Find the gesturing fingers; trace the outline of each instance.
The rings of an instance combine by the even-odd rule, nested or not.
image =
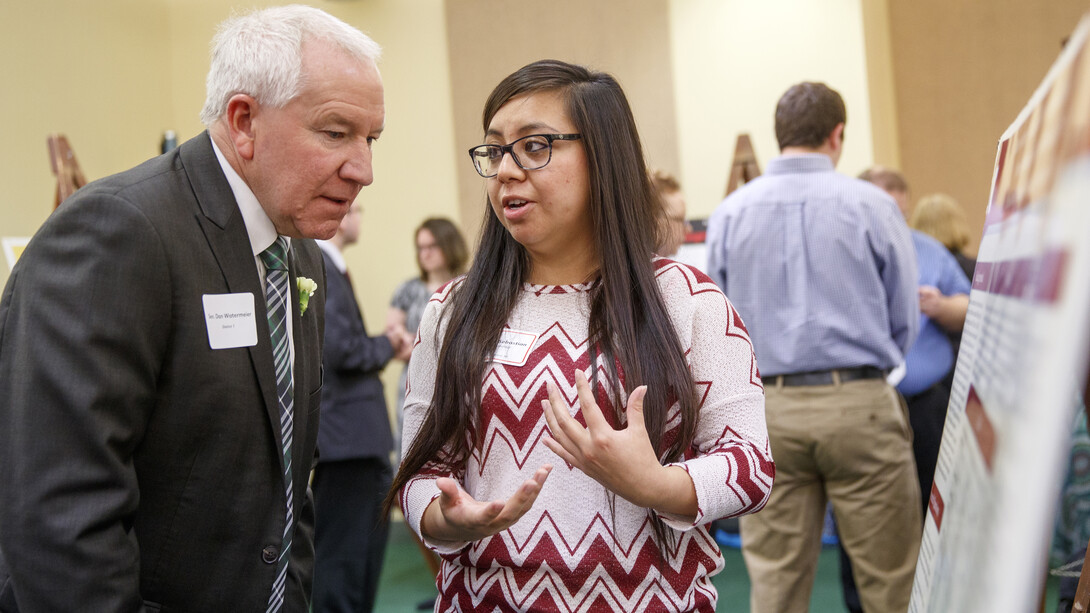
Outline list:
[[[544,465],[537,470],[532,478],[525,481],[508,500],[495,500],[487,502],[477,501],[460,487],[456,481],[448,478],[436,479],[436,485],[440,492],[439,506],[440,524],[431,524],[428,535],[441,540],[451,540],[474,541],[503,531],[518,521],[534,504],[551,470],[552,465]]]
[[[576,460],[568,450],[575,448],[568,431],[582,430],[581,426],[572,419],[568,412],[566,403],[553,383],[547,382],[548,399],[541,400],[544,415],[549,429],[550,437],[543,439],[544,444],[551,450],[571,465],[577,465]]]
[[[547,382],[548,399],[541,402],[545,412],[546,420],[553,437],[567,447],[573,434],[577,432],[576,428],[581,428],[570,415],[567,409],[567,404],[557,388],[552,382]]]
[[[489,533],[493,534],[506,529],[516,523],[532,506],[536,500],[542,488],[545,481],[552,469],[552,465],[544,465],[537,470],[532,478],[524,481],[512,496],[505,501],[493,501],[500,504],[498,513],[491,518],[487,527]]]
[[[508,501],[503,512],[511,517],[511,525],[531,508],[539,494],[545,481],[552,469],[552,465],[544,465],[535,472],[533,477],[522,483],[517,491]]]
[[[542,403],[549,429],[551,434],[542,439],[544,444],[551,450],[564,460],[568,464],[574,466],[579,465],[575,457],[569,452],[567,448],[571,443],[558,424],[557,419],[554,415],[555,410],[553,404],[548,400],[543,400]]]
[[[478,502],[465,492],[455,480],[443,477],[436,480],[436,485],[441,494],[439,502],[447,521],[453,524],[459,524],[483,526],[492,521],[503,509],[503,503],[498,501],[486,502]]]
[[[585,428],[568,413],[566,403],[554,385],[548,384],[549,399],[541,402],[551,435],[542,439],[545,445],[570,465],[625,499],[638,504],[653,499],[648,496],[648,475],[653,475],[662,468],[647,433],[643,411],[647,390],[647,385],[640,385],[628,395],[625,410],[627,425],[616,430],[598,406],[587,378],[581,371],[576,371],[575,378],[580,405],[586,424]]]
[[[576,370],[575,376],[577,393],[580,401],[580,407],[587,425],[587,429],[593,432],[602,428],[606,428],[612,431],[612,428],[605,419],[595,399],[588,380],[585,374],[581,371]]]
[[[586,429],[568,413],[566,402],[552,382],[547,382],[548,399],[541,402],[554,444],[545,443],[569,463],[577,466],[581,464],[575,459],[582,456],[582,450],[591,444],[591,439],[594,432],[608,432],[612,430],[594,399],[588,380],[582,371],[575,372],[576,389],[580,403],[580,409],[587,424]]]
[[[642,434],[646,431],[643,412],[643,404],[647,389],[647,385],[643,385],[636,388],[629,396],[626,408],[627,426],[634,436]]]

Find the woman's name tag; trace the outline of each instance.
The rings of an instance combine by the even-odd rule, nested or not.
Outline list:
[[[524,366],[539,335],[510,329],[505,329],[502,333],[497,347],[493,356],[493,362],[514,366]]]

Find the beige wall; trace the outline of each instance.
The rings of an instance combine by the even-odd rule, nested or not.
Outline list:
[[[89,180],[129,168],[157,153],[162,131],[174,128],[183,140],[202,131],[197,114],[203,101],[209,44],[217,23],[231,13],[231,4],[216,0],[103,0],[93,3],[76,0],[36,0],[32,2],[4,2],[0,8],[0,77],[5,93],[0,99],[0,114],[6,118],[0,158],[0,182],[7,187],[0,208],[0,236],[31,235],[52,210],[55,181],[49,169],[44,137],[51,132],[66,133]],[[379,327],[392,284],[414,271],[411,232],[428,213],[456,215],[456,206],[438,195],[454,193],[454,165],[445,36],[441,0],[385,1],[363,3],[314,2],[372,35],[386,49],[381,68],[386,82],[387,128],[376,152],[376,183],[362,192],[368,220],[361,244],[347,255],[363,269],[374,271],[375,277],[362,285],[380,288],[367,294],[368,310]],[[3,266],[0,281],[6,280],[7,270]],[[377,260],[384,266],[364,265]],[[266,1],[258,5],[286,4]]]
[[[998,140],[1026,103],[1060,52],[1062,39],[1069,35],[1090,5],[1086,0],[1051,0],[1047,2],[1026,2],[1022,0],[888,0],[892,64],[902,165],[915,197],[938,191],[952,195],[969,211],[974,240],[970,250],[975,252],[982,230]]]
[[[475,235],[485,210],[484,183],[471,166],[466,151],[483,140],[481,120],[484,103],[492,89],[508,74],[537,59],[556,59],[576,63],[612,74],[624,89],[639,128],[648,164],[678,172],[677,141],[668,22],[668,0],[553,0],[549,2],[513,2],[509,0],[450,0],[446,5],[446,18],[450,39],[450,62],[453,87],[452,98],[457,146],[453,153],[457,162],[459,189],[457,196],[464,228]]]
[[[526,4],[513,0],[313,0],[317,5],[369,33],[386,49],[381,68],[386,86],[387,130],[375,149],[375,184],[361,192],[366,217],[361,242],[346,253],[371,331],[380,331],[389,297],[396,285],[415,272],[411,230],[427,215],[445,215],[459,221],[472,241],[483,205],[481,182],[472,171],[464,150],[480,141],[480,111],[487,93],[503,76],[527,62],[547,56],[583,63],[614,73],[628,92],[650,163],[678,173],[689,199],[691,216],[707,216],[721,200],[737,133],[750,132],[762,169],[776,153],[771,115],[777,98],[791,84],[804,79],[825,81],[843,93],[848,106],[847,147],[839,169],[854,174],[874,161],[903,166],[918,195],[935,190],[949,191],[981,219],[998,137],[1026,101],[1088,3],[1084,0],[1029,3],[1016,0],[846,0],[753,2],[749,0],[562,0]],[[30,236],[52,210],[54,181],[49,169],[44,137],[53,131],[67,134],[89,180],[123,170],[157,153],[162,130],[175,129],[183,140],[198,133],[209,42],[216,24],[230,13],[233,3],[223,0],[11,0],[0,2],[0,116],[4,117],[0,154],[0,236]],[[250,0],[237,8],[287,3],[281,0]],[[7,265],[0,265],[0,285],[7,280]],[[398,367],[385,376],[390,389]]]
[[[49,167],[44,138],[51,132],[66,133],[89,180],[127,169],[158,153],[161,133],[173,128],[183,141],[203,131],[198,115],[203,102],[210,40],[218,23],[233,12],[232,3],[217,0],[16,0],[0,3],[0,80],[5,90],[0,99],[0,116],[5,118],[0,159],[0,182],[6,189],[0,204],[0,236],[30,236],[52,211],[55,182]],[[387,110],[386,131],[375,147],[375,183],[360,194],[365,213],[360,243],[346,252],[369,328],[376,334],[382,330],[389,298],[397,284],[416,273],[412,231],[426,216],[438,214],[457,218],[455,162],[443,0],[374,0],[355,2],[319,1],[311,2],[368,33],[385,48],[380,68],[384,78]],[[390,395],[401,367],[393,367],[383,375]],[[238,10],[289,2],[256,0],[238,5]],[[0,264],[0,286],[7,281],[7,262]]]
[[[112,0],[91,3],[68,0],[36,0],[32,2],[0,2],[0,115],[3,119],[0,142],[0,184],[5,188],[0,199],[0,236],[31,236],[53,209],[55,181],[50,170],[46,136],[54,132],[65,133],[88,180],[138,164],[157,152],[162,131],[170,125],[172,101],[169,92],[167,12],[163,3],[144,0]],[[0,284],[8,279],[7,261],[0,262]]]
[[[778,155],[773,119],[776,102],[790,85],[805,80],[826,82],[844,96],[848,112],[846,147],[838,169],[855,174],[873,161],[873,151],[861,0],[781,0],[759,3],[748,0],[674,0],[671,4],[672,49],[676,86],[682,183],[686,194],[691,217],[708,216],[723,198],[738,133],[749,132],[762,172],[770,159]]]

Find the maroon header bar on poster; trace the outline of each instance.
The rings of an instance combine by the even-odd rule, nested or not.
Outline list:
[[[1010,297],[1031,299],[1036,302],[1053,303],[1059,298],[1068,257],[1067,250],[1055,249],[1043,253],[1039,257],[1014,259],[995,262],[978,262],[975,268],[972,283],[973,290]]]

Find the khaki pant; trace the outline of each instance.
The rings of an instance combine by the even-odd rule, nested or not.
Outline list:
[[[912,450],[912,436],[905,405],[895,390],[880,379],[861,380],[822,386],[783,387],[770,380],[766,385],[767,424],[777,472],[770,499],[762,512],[740,518],[743,553],[751,583],[751,612],[756,613],[791,613],[807,611],[817,564],[826,501],[832,501],[841,541],[850,556],[863,608],[868,613],[907,611],[921,536],[921,502]]]

